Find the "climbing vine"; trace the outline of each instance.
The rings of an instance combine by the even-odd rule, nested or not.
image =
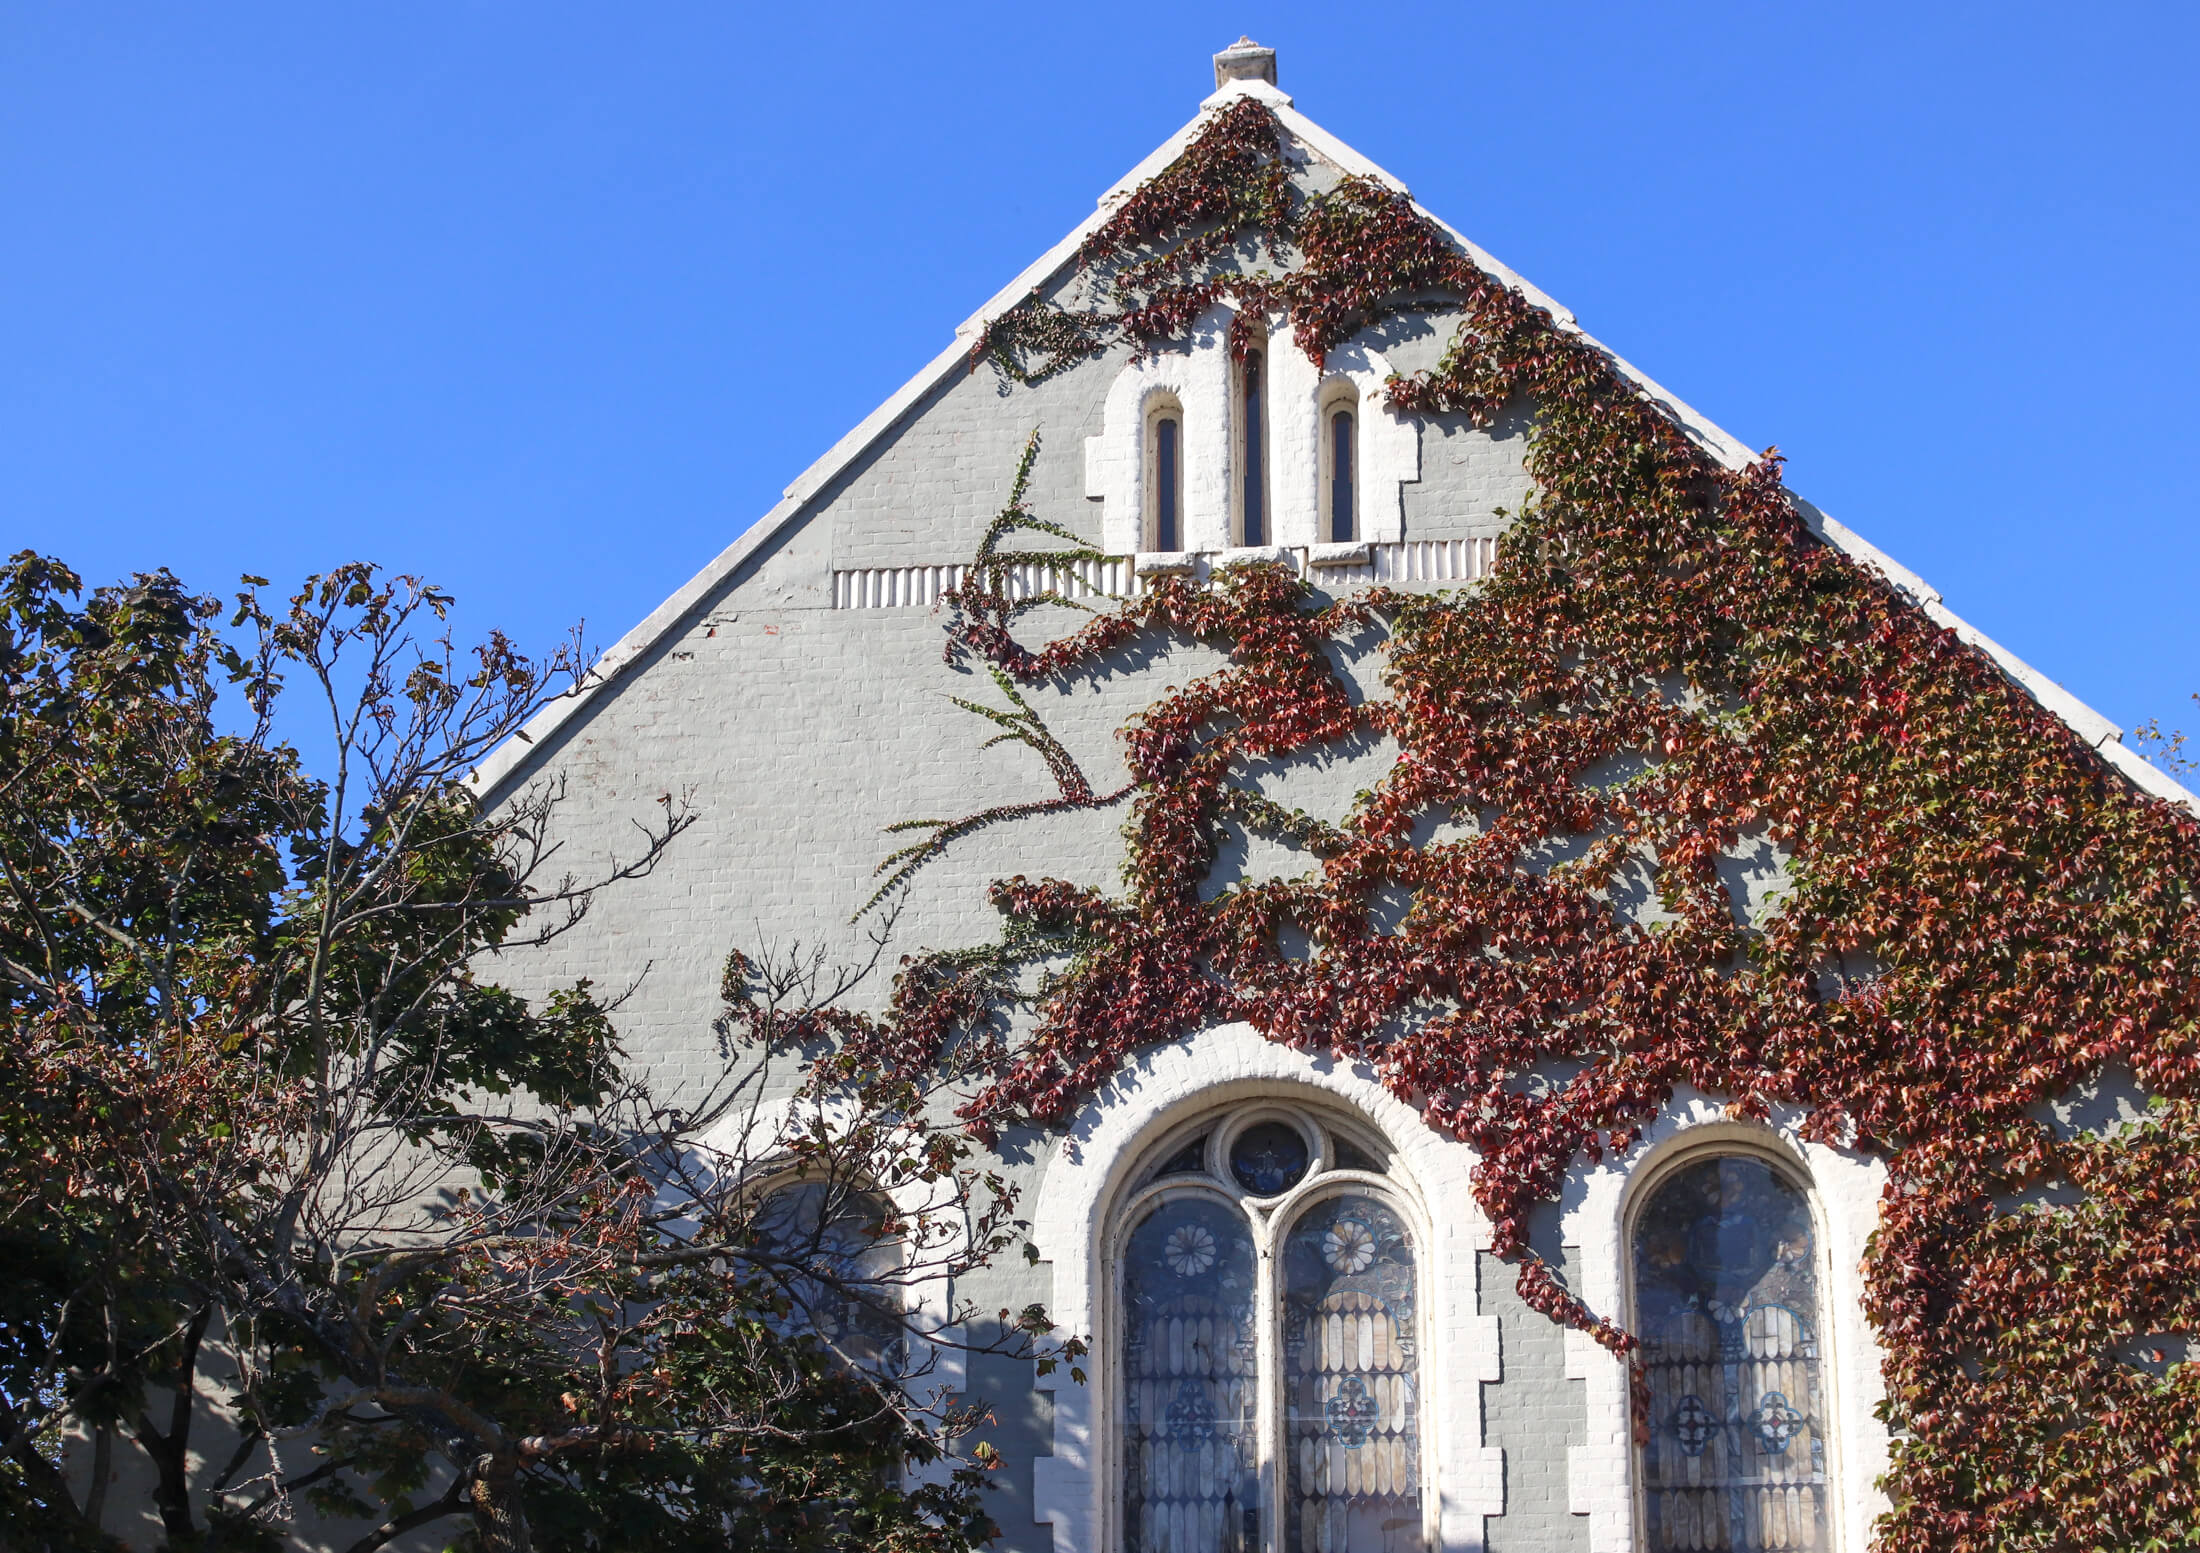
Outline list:
[[[1626,1151],[1685,1085],[1719,1096],[1742,1118],[1798,1107],[1805,1136],[1883,1158],[1888,1182],[1866,1269],[1895,1442],[1879,1545],[1896,1553],[2200,1546],[2200,1366],[2173,1362],[2200,1324],[2199,829],[2184,811],[2137,793],[1976,650],[1810,532],[1781,483],[1778,455],[1729,470],[1598,350],[1462,255],[1402,194],[1361,178],[1306,192],[1268,110],[1242,99],[1086,240],[1073,287],[1029,297],[996,323],[973,353],[1016,382],[1037,381],[1103,350],[1165,346],[1218,301],[1283,316],[1316,361],[1362,328],[1407,309],[1457,314],[1457,334],[1436,368],[1387,385],[1394,409],[1487,422],[1507,405],[1533,409],[1532,499],[1502,540],[1496,575],[1467,593],[1326,600],[1282,566],[1232,567],[1207,586],[1169,577],[1046,645],[1024,645],[1004,565],[1093,559],[1013,498],[948,606],[948,653],[984,666],[1010,704],[985,715],[1047,759],[1058,793],[1016,813],[1130,802],[1122,892],[1019,876],[994,885],[1002,942],[912,963],[872,1060],[924,1064],[955,1038],[997,1042],[996,1079],[965,1111],[982,1135],[1014,1120],[1056,1123],[1138,1049],[1240,1019],[1285,1044],[1367,1062],[1435,1127],[1476,1150],[1475,1190],[1529,1302],[1628,1359],[1645,1406],[1632,1336],[1572,1295],[1527,1244],[1527,1220],[1576,1163]],[[1122,730],[1129,788],[1102,794],[1060,749],[1017,688],[1106,669],[1109,653],[1139,633],[1170,633],[1221,648],[1226,665],[1164,696]],[[1251,764],[1333,752],[1374,735],[1395,741],[1395,765],[1336,823],[1288,810],[1256,789]],[[2111,1136],[2058,1131],[2046,1108],[2080,1084],[2128,1073],[2156,1099],[2143,1123]],[[1785,896],[1753,920],[1721,882],[1720,859],[1759,837],[1790,858]],[[1217,845],[1231,826],[1302,850],[1306,874],[1213,887]],[[1358,702],[1334,668],[1333,648],[1386,628],[1389,695]],[[964,832],[1010,811],[942,823],[887,863],[891,886]],[[1030,1031],[1010,1042],[1004,1011],[1022,1005]],[[1620,910],[1631,887],[1655,898],[1655,911]],[[1057,548],[1002,550],[1021,531]]]

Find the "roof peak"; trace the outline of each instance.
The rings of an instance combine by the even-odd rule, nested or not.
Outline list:
[[[1272,87],[1277,85],[1276,51],[1255,42],[1247,35],[1242,35],[1238,41],[1213,56],[1215,83],[1218,90],[1225,88],[1230,82],[1244,80],[1260,80]]]
[[[1218,89],[1201,103],[1201,111],[1101,197],[1094,212],[963,323],[942,353],[786,487],[782,499],[653,613],[605,652],[582,683],[538,713],[527,729],[490,752],[472,778],[477,792],[494,797],[527,767],[529,755],[575,712],[645,659],[648,652],[787,529],[826,486],[942,383],[969,370],[971,346],[993,319],[1017,305],[1075,258],[1083,242],[1110,217],[1111,208],[1176,161],[1213,120],[1213,113],[1246,96],[1262,102],[1300,146],[1344,172],[1374,180],[1410,199],[1406,184],[1300,113],[1276,85],[1275,50],[1244,38],[1214,56]],[[2121,742],[2123,730],[1949,611],[1937,590],[1815,506],[1801,502],[1806,520],[1821,537],[1861,564],[1876,568],[1916,600],[1931,618],[1988,654],[2008,675],[2142,789],[2200,811],[2200,799]],[[1549,311],[1557,325],[1609,355],[1621,374],[1662,405],[1730,469],[1741,469],[1756,459],[1753,451],[1582,330],[1571,311],[1418,203],[1414,206],[1494,280]]]

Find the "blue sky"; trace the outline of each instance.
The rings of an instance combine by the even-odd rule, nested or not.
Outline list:
[[[282,581],[356,556],[427,574],[459,594],[462,626],[545,643],[577,619],[606,646],[772,505],[782,487],[945,344],[954,325],[1090,210],[1094,197],[1195,111],[1214,51],[1245,31],[1279,49],[1282,83],[1303,110],[1408,181],[1421,199],[1576,311],[1587,328],[1751,445],[1783,448],[1794,486],[1935,583],[1957,611],[2118,721],[2185,720],[2199,680],[2197,141],[2189,78],[2200,22],[2192,5],[1597,4],[1091,7],[438,4],[164,6],[9,2],[0,25],[0,541],[58,553],[94,581],[163,565],[210,591],[250,569]]]

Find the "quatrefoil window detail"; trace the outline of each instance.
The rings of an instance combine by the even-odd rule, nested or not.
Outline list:
[[[1682,1399],[1671,1418],[1669,1427],[1685,1453],[1692,1457],[1701,1455],[1718,1432],[1720,1422],[1701,1399],[1691,1392]]]
[[[1358,1375],[1347,1377],[1326,1404],[1327,1428],[1328,1435],[1349,1449],[1357,1449],[1366,1443],[1380,1417],[1381,1408]]]
[[[1745,1420],[1765,1453],[1769,1455],[1782,1455],[1805,1421],[1804,1415],[1791,1405],[1785,1396],[1776,1390],[1763,1394],[1758,1406]]]

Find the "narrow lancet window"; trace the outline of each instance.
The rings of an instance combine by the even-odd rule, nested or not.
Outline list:
[[[1649,1438],[1642,1451],[1647,1550],[1824,1550],[1830,1546],[1818,1259],[1810,1205],[1803,1191],[1768,1159],[1733,1154],[1686,1165],[1660,1183],[1636,1219],[1633,1239],[1637,1331],[1651,1396]]]
[[[1240,543],[1249,547],[1267,544],[1265,513],[1266,468],[1265,461],[1264,361],[1260,350],[1247,351],[1240,370],[1241,393],[1240,442],[1242,453],[1242,491],[1240,503]]]
[[[1123,1387],[1124,1546],[1132,1553],[1259,1553],[1259,1482],[1255,1248],[1245,1216],[1217,1196],[1191,1195],[1162,1202],[1132,1231],[1122,1260],[1125,1328]]]
[[[1329,539],[1334,542],[1347,542],[1356,538],[1355,487],[1356,418],[1349,406],[1331,409],[1329,419],[1330,461],[1329,500]]]
[[[1340,377],[1325,384],[1319,396],[1316,439],[1319,469],[1319,539],[1328,542],[1349,542],[1358,539],[1358,392],[1351,381]]]
[[[1182,411],[1172,396],[1155,403],[1147,414],[1144,549],[1160,552],[1175,552],[1182,548]]]
[[[1173,416],[1163,416],[1156,424],[1158,497],[1156,523],[1156,550],[1175,551],[1179,549],[1177,500],[1179,492],[1179,423]]]
[[[1322,1201],[1296,1221],[1285,1240],[1283,1260],[1285,1548],[1316,1553],[1408,1553],[1422,1548],[1415,1261],[1411,1231],[1385,1201],[1356,1192]]]

